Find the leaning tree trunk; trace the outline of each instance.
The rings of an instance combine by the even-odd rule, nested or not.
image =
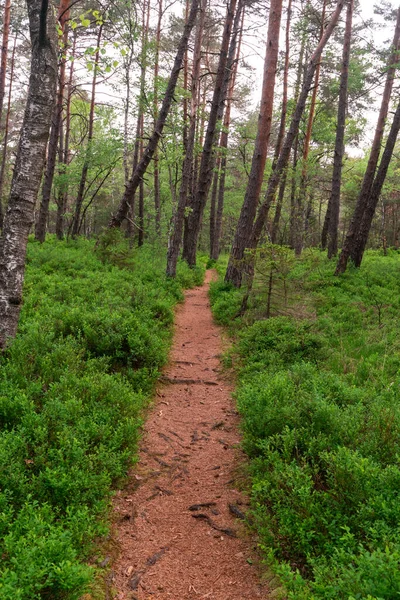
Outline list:
[[[190,205],[190,212],[185,224],[185,232],[183,248],[183,257],[191,267],[196,265],[196,257],[197,245],[204,209],[206,204],[212,177],[212,172],[214,164],[214,145],[217,133],[217,126],[218,118],[222,118],[227,88],[226,67],[227,69],[229,44],[235,15],[237,0],[230,0],[227,10],[219,55],[219,60],[213,95],[204,142],[195,194]]]
[[[392,157],[395,145],[400,128],[400,102],[396,110],[384,150],[368,199],[361,223],[356,237],[352,256],[356,267],[360,267],[368,238],[372,222],[386,176],[390,161]]]
[[[32,45],[31,68],[27,101],[11,187],[10,196],[2,234],[0,241],[0,348],[5,348],[8,339],[14,337],[16,333],[22,300],[22,290],[24,278],[26,250],[28,235],[34,219],[34,209],[43,169],[51,118],[56,100],[57,68],[56,32],[52,5],[46,0],[27,0],[31,41]]]
[[[348,98],[348,83],[350,52],[351,47],[352,21],[354,0],[349,0],[347,9],[346,26],[344,39],[342,65],[340,81],[336,137],[335,144],[334,159],[331,194],[329,200],[322,235],[322,247],[325,248],[328,243],[328,259],[337,254],[338,246],[338,233],[342,166],[345,147],[344,142],[345,126]]]
[[[129,210],[130,200],[135,193],[148,167],[156,149],[164,128],[165,124],[174,96],[175,89],[184,58],[187,45],[195,20],[199,0],[192,0],[191,8],[188,20],[185,25],[183,34],[179,44],[174,64],[167,87],[162,105],[153,132],[141,158],[126,188],[122,199],[116,213],[111,218],[109,224],[109,228],[120,227],[127,215]]]
[[[369,194],[374,180],[376,169],[378,164],[385,124],[388,112],[390,99],[395,73],[399,59],[400,35],[400,7],[397,12],[397,21],[392,46],[393,50],[390,56],[388,66],[386,80],[377,124],[370,154],[361,189],[358,197],[356,206],[336,268],[335,275],[343,273],[346,269],[349,258],[354,258],[353,253],[356,247],[356,239],[359,232],[359,229],[368,200]]]
[[[241,286],[242,272],[242,263],[246,247],[248,247],[259,200],[264,174],[271,128],[275,80],[279,46],[279,36],[282,8],[282,0],[271,0],[264,68],[263,84],[257,134],[250,173],[243,204],[238,222],[225,277],[225,281],[229,282],[237,287]]]

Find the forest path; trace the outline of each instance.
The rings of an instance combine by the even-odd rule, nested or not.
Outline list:
[[[116,496],[115,507],[117,514],[116,533],[120,556],[113,566],[113,587],[119,600],[254,600],[267,597],[267,590],[260,582],[259,574],[252,564],[257,558],[240,519],[240,512],[245,509],[246,500],[235,487],[238,466],[243,458],[239,449],[238,416],[231,398],[231,388],[219,375],[222,344],[220,329],[213,323],[208,298],[208,288],[213,273],[207,272],[205,285],[185,292],[185,303],[177,307],[174,340],[169,362],[152,411],[147,420],[140,449],[139,462],[133,471],[128,487]],[[235,508],[239,518],[232,515]]]

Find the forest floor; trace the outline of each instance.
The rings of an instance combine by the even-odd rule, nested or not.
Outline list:
[[[208,270],[205,285],[185,292],[185,302],[177,308],[174,339],[169,363],[157,392],[155,403],[144,427],[138,463],[132,471],[127,487],[116,495],[114,506],[116,514],[115,534],[119,556],[111,568],[112,588],[118,600],[253,600],[267,597],[267,585],[262,584],[254,540],[250,539],[241,518],[247,507],[247,500],[240,488],[244,486],[240,468],[244,458],[241,452],[237,413],[231,396],[232,388],[221,375],[220,358],[223,348],[220,328],[213,323],[208,298],[208,287],[213,274]]]

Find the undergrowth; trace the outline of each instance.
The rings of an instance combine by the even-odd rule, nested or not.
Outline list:
[[[283,302],[276,307],[275,316],[263,320],[257,291],[250,310],[243,318],[237,316],[243,293],[222,283],[215,283],[210,296],[219,322],[229,323],[236,340],[229,359],[238,371],[237,403],[241,414],[245,449],[251,459],[253,519],[265,553],[284,583],[290,599],[388,600],[400,596],[400,326],[400,257],[395,251],[385,257],[376,252],[368,252],[361,269],[351,269],[339,278],[333,276],[334,265],[316,250],[294,262],[286,278],[294,296],[286,314]],[[295,316],[296,303],[301,307]],[[259,288],[267,283],[258,281]]]
[[[121,484],[135,458],[142,412],[168,353],[174,304],[182,299],[182,288],[200,283],[203,275],[202,269],[191,270],[180,264],[177,280],[168,280],[163,273],[163,261],[149,247],[131,253],[115,232],[110,239],[102,240],[94,253],[94,245],[87,241],[59,242],[51,238],[42,246],[32,241],[29,245],[23,309],[18,334],[0,360],[0,600],[34,600],[39,599],[76,600],[91,588],[96,566],[87,564],[93,555],[93,543],[108,532],[108,512],[112,489]]]

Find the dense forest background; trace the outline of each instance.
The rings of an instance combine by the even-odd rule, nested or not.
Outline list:
[[[275,596],[296,599],[390,600],[400,594],[399,491],[399,257],[400,233],[399,156],[400,105],[399,100],[400,5],[381,0],[368,13],[358,0],[261,0],[136,0],[93,1],[5,0],[1,10],[0,105],[0,474],[0,599],[13,600],[111,598],[98,571],[108,566],[103,562],[112,490],[122,485],[135,456],[143,412],[169,353],[175,304],[183,299],[182,289],[202,283],[205,266],[216,266],[220,277],[209,293],[215,318],[230,331],[235,343],[223,360],[237,374],[237,397],[249,466],[252,523],[265,558],[277,576]]]

